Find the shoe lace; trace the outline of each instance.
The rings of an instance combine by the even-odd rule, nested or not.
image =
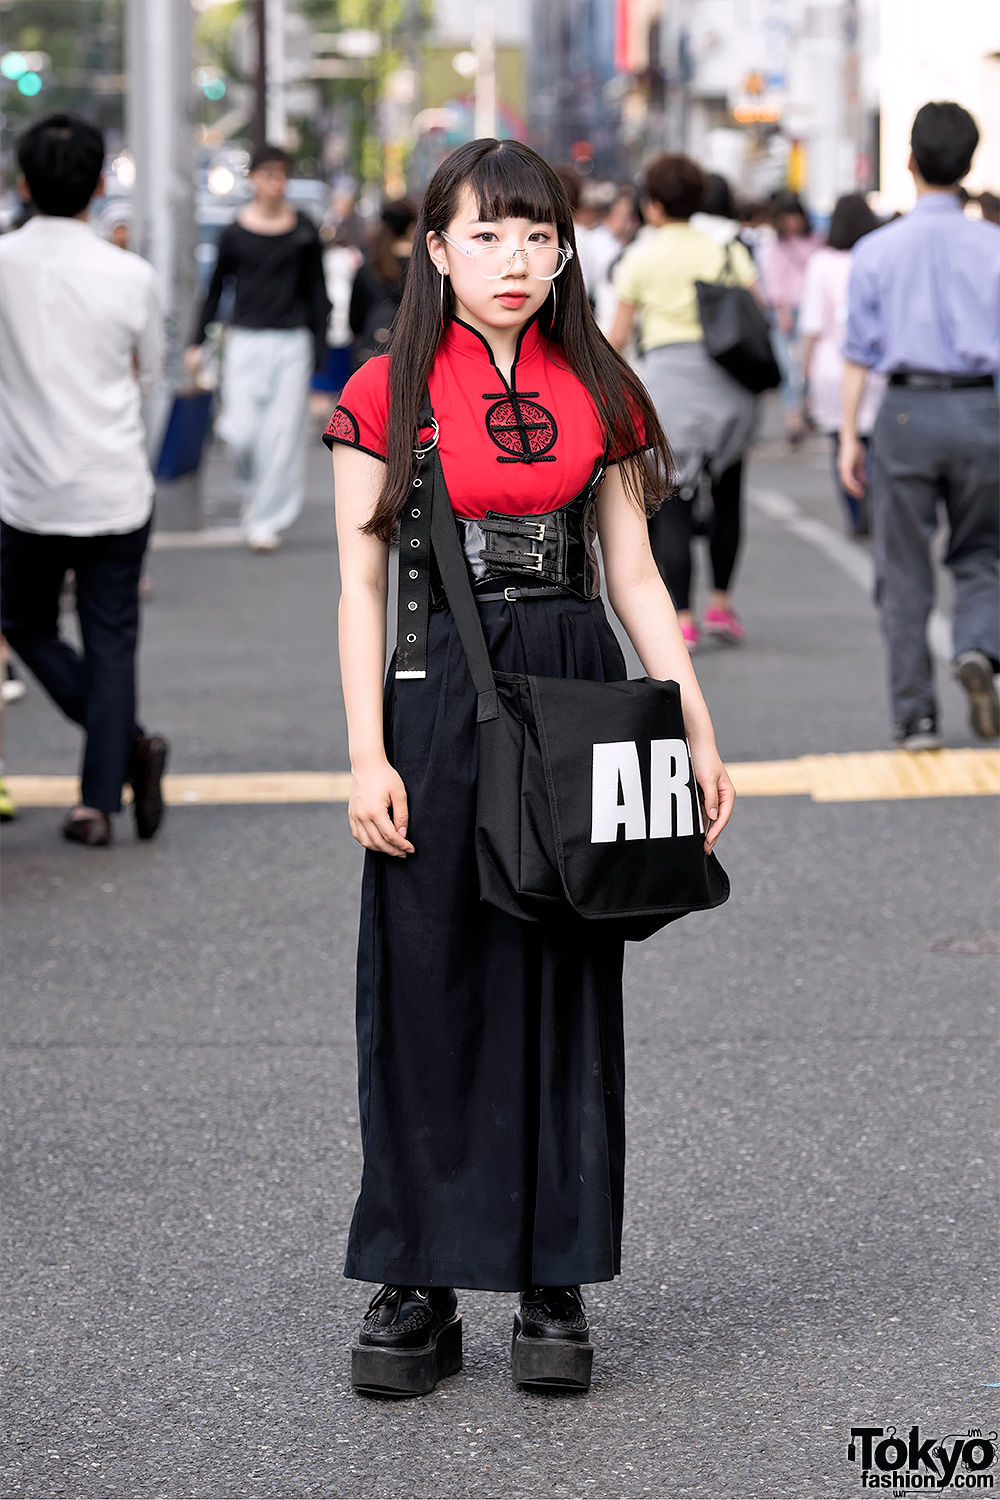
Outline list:
[[[566,1287],[530,1287],[523,1294],[523,1300],[533,1303],[540,1302],[551,1312],[562,1318],[569,1311],[584,1313],[585,1304],[579,1285]]]
[[[386,1284],[381,1286],[372,1299],[368,1308],[369,1315],[383,1305],[395,1299],[400,1304],[407,1292],[415,1294],[422,1299],[426,1299],[426,1294],[422,1289]]]

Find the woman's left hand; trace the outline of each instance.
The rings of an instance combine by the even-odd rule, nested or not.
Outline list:
[[[707,823],[707,831],[704,844],[705,853],[709,853],[729,820],[733,809],[735,798],[735,788],[714,746],[708,750],[700,752],[693,747],[691,752],[694,772],[701,795]]]

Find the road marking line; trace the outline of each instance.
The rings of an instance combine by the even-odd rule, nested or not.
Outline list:
[[[839,802],[1000,795],[1000,750],[965,748],[915,754],[900,751],[812,755],[784,761],[737,763],[728,767],[740,797],[810,796],[815,802]],[[164,798],[170,806],[322,804],[348,801],[351,781],[350,773],[226,773],[195,775],[167,775],[164,779]],[[78,799],[78,781],[74,776],[9,776],[6,781],[14,801],[22,807],[68,807]]]
[[[874,565],[870,554],[826,523],[805,515],[797,504],[783,493],[750,487],[747,492],[750,503],[762,514],[823,553],[873,601],[874,597]],[[932,653],[940,663],[950,667],[953,656],[951,623],[939,609],[933,609],[928,626],[928,639]]]
[[[171,532],[167,531],[153,532],[150,544],[152,550],[156,551],[226,547],[243,545],[245,540],[242,530],[239,526],[230,525],[204,528],[199,530]]]

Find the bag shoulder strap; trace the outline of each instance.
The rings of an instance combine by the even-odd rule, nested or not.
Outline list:
[[[717,284],[730,285],[737,285],[734,269],[732,263],[732,250],[733,238],[726,242],[724,260],[717,279]]]

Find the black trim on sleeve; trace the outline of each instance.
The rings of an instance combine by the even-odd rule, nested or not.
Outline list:
[[[334,443],[353,447],[383,462],[387,462],[386,455],[378,452],[361,443],[358,423],[352,412],[342,404],[338,404],[323,435],[322,441],[331,451]],[[350,431],[330,432],[337,418],[344,419],[350,424]]]

